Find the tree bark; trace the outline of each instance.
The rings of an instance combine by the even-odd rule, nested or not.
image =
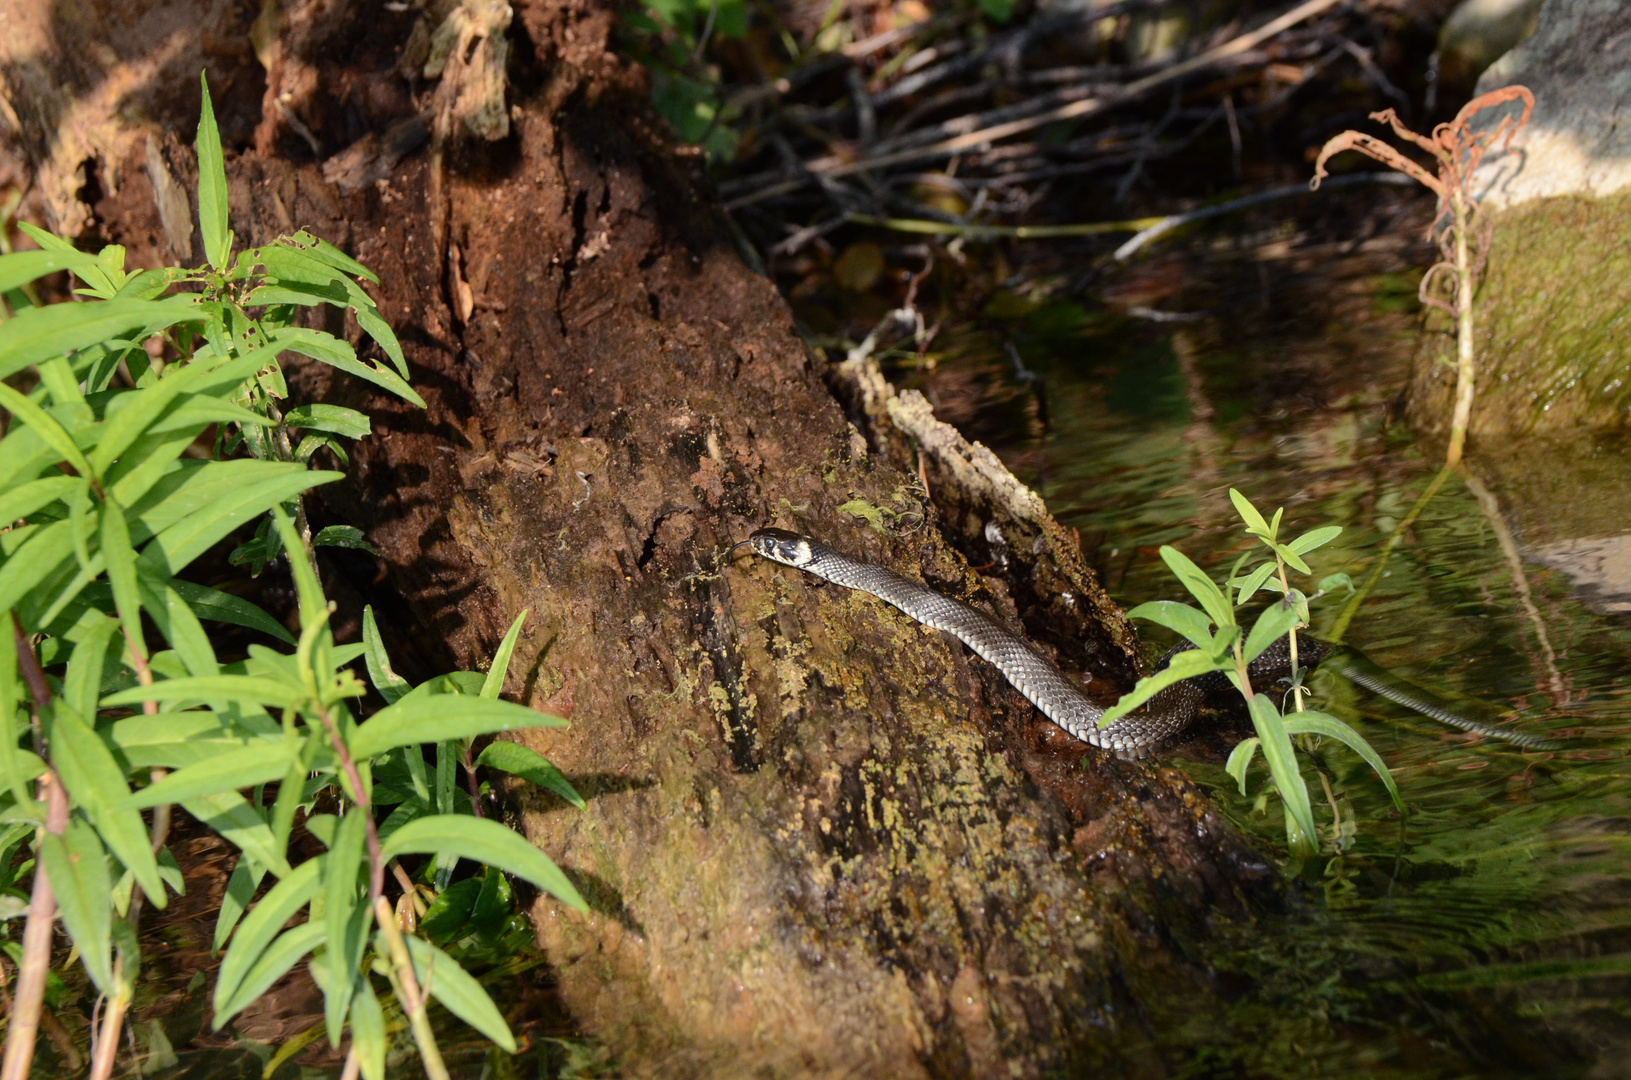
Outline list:
[[[402,46],[413,56],[416,16],[333,0],[270,1],[259,15],[204,0],[173,0],[146,14],[170,36],[123,24],[115,6],[26,0],[45,32],[35,53],[3,57],[15,142],[37,184],[30,205],[57,226],[130,245],[133,263],[174,262],[162,212],[165,168],[189,192],[193,130],[198,66],[208,66],[227,138],[233,228],[245,244],[305,226],[379,272],[379,306],[403,341],[426,412],[381,399],[323,367],[299,372],[300,394],[369,409],[376,434],[358,444],[347,483],[322,491],[319,517],[361,525],[384,554],[377,569],[344,554],[326,575],[396,616],[389,634],[431,663],[484,666],[513,615],[530,610],[506,692],[573,723],[519,737],[557,763],[589,801],[581,814],[535,789],[510,788],[514,822],[576,879],[594,910],[582,918],[541,897],[531,911],[569,1009],[635,1073],[671,1076],[1022,1076],[1136,1059],[1145,1001],[1198,989],[1183,950],[1214,914],[1243,911],[1243,888],[1267,869],[1237,849],[1182,772],[1091,752],[1042,719],[990,666],[876,601],[728,551],[758,525],[788,526],[972,600],[1054,649],[1108,702],[1137,675],[1133,637],[1055,521],[992,459],[883,386],[843,380],[803,346],[772,283],[747,268],[708,198],[700,160],[652,121],[644,75],[609,51],[614,12],[603,0],[518,3],[509,33],[507,134],[488,144],[448,123],[451,96],[398,74]],[[924,451],[925,492],[906,438]],[[137,95],[146,118],[114,106]]]

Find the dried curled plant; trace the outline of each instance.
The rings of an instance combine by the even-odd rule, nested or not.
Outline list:
[[[1311,188],[1316,191],[1327,174],[1324,163],[1335,154],[1354,149],[1418,181],[1438,195],[1438,211],[1430,228],[1444,258],[1426,271],[1418,292],[1422,302],[1448,312],[1458,323],[1458,378],[1448,460],[1453,466],[1461,457],[1474,387],[1472,304],[1474,282],[1487,260],[1492,233],[1492,224],[1479,213],[1479,200],[1471,193],[1472,178],[1488,153],[1498,145],[1504,153],[1518,131],[1528,123],[1536,101],[1530,89],[1515,84],[1474,98],[1450,122],[1438,125],[1429,138],[1405,127],[1392,108],[1371,114],[1372,120],[1390,125],[1398,137],[1430,153],[1438,163],[1437,177],[1382,140],[1350,129],[1327,141],[1316,159]],[[1494,125],[1474,128],[1471,120],[1481,112],[1517,100],[1524,104],[1520,113],[1506,111]],[[1452,302],[1434,297],[1432,286],[1441,270],[1455,274]]]

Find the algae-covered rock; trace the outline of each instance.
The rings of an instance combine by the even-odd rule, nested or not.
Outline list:
[[[1625,239],[1631,235],[1631,6],[1617,0],[1547,0],[1540,10],[1535,34],[1488,68],[1477,88],[1480,94],[1512,84],[1529,86],[1537,99],[1532,121],[1515,139],[1508,153],[1490,156],[1474,180],[1493,227],[1490,258],[1479,289],[1475,315],[1478,382],[1470,430],[1472,438],[1577,427],[1620,428],[1631,422],[1631,261]],[[1435,315],[1429,323],[1411,380],[1408,414],[1419,429],[1438,432],[1447,428],[1454,382],[1452,325]]]

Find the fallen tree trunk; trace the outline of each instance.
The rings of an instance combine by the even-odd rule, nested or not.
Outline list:
[[[401,337],[427,410],[421,414],[305,370],[303,391],[370,409],[376,429],[320,512],[362,526],[382,552],[380,581],[338,581],[353,561],[329,564],[330,578],[400,616],[391,633],[433,661],[484,665],[515,612],[530,610],[507,692],[573,721],[570,731],[525,734],[589,799],[581,814],[535,790],[510,790],[518,826],[571,873],[595,910],[582,918],[540,898],[532,913],[569,1009],[633,1071],[671,1076],[1023,1076],[1128,1058],[1145,996],[1193,990],[1181,947],[1214,912],[1242,911],[1241,887],[1265,869],[1236,850],[1182,773],[1091,753],[1047,723],[990,666],[875,601],[727,551],[760,524],[791,526],[981,604],[1058,650],[1109,701],[1136,672],[1131,633],[1036,497],[910,400],[846,416],[771,283],[746,268],[705,196],[698,162],[653,126],[643,76],[608,52],[612,10],[598,4],[517,4],[507,104],[496,113],[443,87],[414,100],[396,65],[426,25],[346,4],[268,5],[254,26],[257,59],[219,44],[252,39],[235,9],[177,0],[164,8],[166,58],[104,56],[101,79],[136,78],[151,118],[187,131],[199,64],[209,65],[227,132],[234,229],[253,244],[299,225],[338,244],[380,273],[379,306]],[[25,72],[13,51],[5,86],[50,222],[130,245],[134,262],[163,263],[186,239],[163,215],[167,173],[186,177],[191,151],[79,84],[49,33]],[[81,138],[27,89],[55,84],[57,103],[107,102]],[[497,16],[454,55],[505,68]],[[78,25],[128,48],[159,48],[106,12]],[[456,122],[470,115],[508,130],[488,144],[460,137]],[[901,452],[908,434],[924,452],[929,491]],[[64,8],[28,2],[47,22]]]

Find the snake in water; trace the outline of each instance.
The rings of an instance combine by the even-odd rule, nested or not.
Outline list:
[[[980,610],[880,566],[855,559],[809,538],[779,528],[757,529],[743,544],[764,558],[808,572],[827,581],[876,596],[922,624],[952,634],[995,667],[1051,721],[1076,738],[1098,748],[1139,756],[1152,752],[1187,728],[1207,696],[1230,685],[1220,671],[1193,677],[1161,690],[1141,709],[1100,728],[1105,710],[1033,645]],[[1299,639],[1302,666],[1308,670],[1322,664],[1385,697],[1457,728],[1531,747],[1550,745],[1538,737],[1459,717],[1428,694],[1395,678],[1353,650],[1303,635]],[[1264,651],[1247,669],[1254,686],[1269,686],[1290,676],[1289,644],[1284,637]],[[1163,656],[1158,671],[1178,652],[1195,647],[1185,641]]]

